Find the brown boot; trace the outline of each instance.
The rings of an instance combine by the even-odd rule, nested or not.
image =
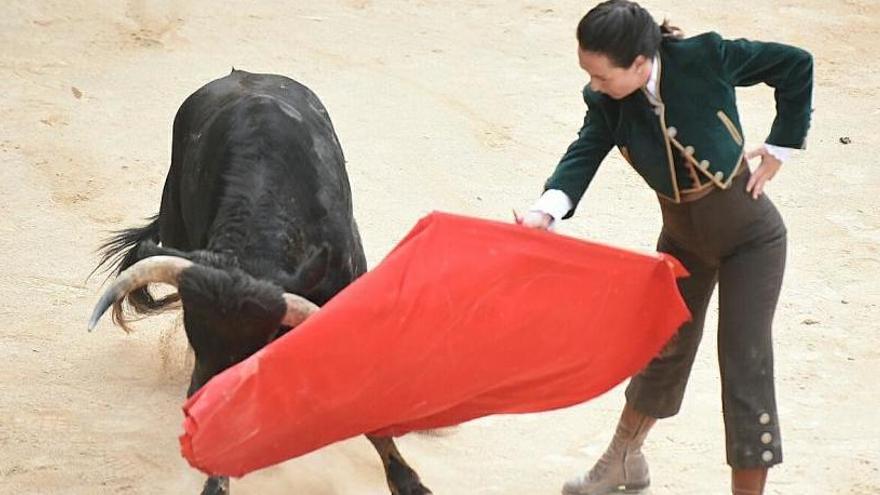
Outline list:
[[[767,468],[755,468],[751,469],[732,469],[732,491],[733,495],[762,495],[764,490],[767,474]]]
[[[601,495],[623,491],[632,492],[642,490],[650,484],[649,469],[641,449],[644,439],[656,420],[638,412],[627,404],[624,408],[611,443],[601,457],[587,474],[565,483],[562,491],[563,495]]]

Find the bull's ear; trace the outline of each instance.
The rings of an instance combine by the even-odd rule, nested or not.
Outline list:
[[[309,292],[323,280],[328,272],[332,249],[328,244],[324,243],[318,247],[312,247],[296,271],[284,285],[287,291],[298,294],[304,294]]]
[[[239,308],[242,317],[252,320],[257,320],[265,323],[266,326],[278,326],[285,313],[286,307],[282,298],[272,294],[271,298],[266,294],[261,294],[261,299],[249,297],[240,301]]]
[[[277,338],[286,309],[286,305],[283,298],[278,294],[262,294],[260,299],[248,298],[241,301],[239,305],[239,317],[241,323],[236,330],[240,338],[244,338],[246,342],[245,347],[249,349],[255,346],[257,350]],[[277,289],[277,285],[272,287]]]

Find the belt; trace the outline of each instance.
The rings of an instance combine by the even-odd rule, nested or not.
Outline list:
[[[705,197],[720,188],[711,182],[701,187],[689,190],[680,191],[680,199],[679,203],[688,203],[696,201]],[[744,173],[744,171],[748,170],[748,165],[744,159],[736,168],[733,174],[732,180]]]

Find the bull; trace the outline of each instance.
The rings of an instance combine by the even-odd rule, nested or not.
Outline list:
[[[326,109],[313,92],[293,79],[277,75],[255,74],[233,69],[232,73],[203,86],[184,101],[174,118],[171,159],[158,214],[145,226],[120,231],[100,248],[104,254],[98,266],[116,270],[117,277],[96,305],[88,326],[90,331],[112,305],[113,320],[128,332],[131,312],[144,316],[182,306],[185,333],[196,358],[186,396],[191,396],[212,377],[249,356],[296,326],[366,270],[366,261],[352,206],[352,198],[342,150]],[[419,495],[431,493],[399,453],[392,438],[367,436],[380,455],[392,495]],[[205,482],[202,495],[229,494],[229,477],[215,476]],[[150,284],[165,282],[177,290],[161,298],[150,292]]]

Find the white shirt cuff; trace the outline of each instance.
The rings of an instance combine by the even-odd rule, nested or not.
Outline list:
[[[563,190],[553,189],[548,189],[542,195],[533,205],[531,209],[540,211],[548,214],[553,217],[554,221],[561,219],[564,216],[572,209],[573,205],[571,200]]]
[[[785,162],[790,158],[791,153],[794,149],[792,148],[777,146],[765,143],[764,146],[768,153],[770,153],[774,157],[781,162]]]

